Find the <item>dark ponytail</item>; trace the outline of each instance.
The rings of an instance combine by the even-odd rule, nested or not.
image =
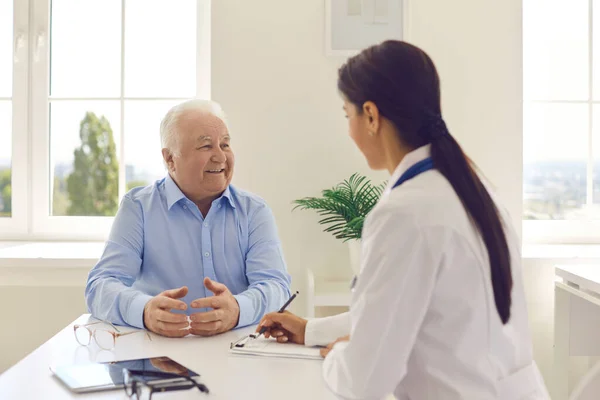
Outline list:
[[[339,71],[338,88],[346,98],[360,110],[365,102],[372,101],[378,108],[381,115],[393,123],[400,136],[401,142],[409,148],[417,148],[431,143],[431,156],[434,166],[450,183],[479,232],[487,249],[491,270],[491,276],[496,308],[504,325],[510,320],[512,280],[509,249],[498,209],[461,147],[448,131],[441,115],[440,82],[435,66],[429,56],[417,47],[401,41],[387,41],[379,45],[368,48],[342,66]]]

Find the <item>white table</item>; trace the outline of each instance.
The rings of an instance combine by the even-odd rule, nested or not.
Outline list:
[[[158,356],[168,356],[201,375],[201,381],[207,385],[211,392],[208,396],[192,390],[155,394],[152,399],[243,399],[247,400],[290,399],[335,399],[328,390],[322,378],[322,361],[251,357],[229,355],[229,343],[254,330],[249,328],[234,331],[210,338],[190,336],[180,339],[171,339],[152,334],[151,341],[142,334],[127,335],[118,339],[116,348],[112,351],[101,350],[93,343],[87,347],[77,345],[73,332],[73,323],[86,323],[90,315],[83,315],[10,369],[0,376],[0,396],[1,400],[24,399],[128,399],[123,390],[76,395],[67,390],[49,371],[50,365],[120,360]],[[21,329],[35,329],[35,322]]]
[[[554,362],[554,395],[553,400],[566,400],[569,395],[569,356],[600,356],[600,265],[570,265],[568,266],[556,266],[555,272],[557,279],[555,283]]]

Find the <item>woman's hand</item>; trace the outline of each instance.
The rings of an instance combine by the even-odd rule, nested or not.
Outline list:
[[[320,353],[323,358],[325,358],[333,348],[334,345],[340,342],[350,341],[350,335],[348,335],[337,339],[335,342],[331,343],[324,348],[320,350]]]
[[[275,312],[267,314],[263,317],[256,330],[257,333],[262,327],[266,327],[268,329],[264,332],[265,338],[274,337],[280,343],[284,343],[288,342],[300,344],[305,344],[305,335],[307,320],[299,317],[289,312],[286,311],[282,313]]]

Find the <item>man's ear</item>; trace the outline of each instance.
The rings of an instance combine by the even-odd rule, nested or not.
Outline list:
[[[169,149],[165,148],[162,149],[162,154],[165,164],[166,164],[169,171],[174,171],[175,167],[173,159],[173,154]]]

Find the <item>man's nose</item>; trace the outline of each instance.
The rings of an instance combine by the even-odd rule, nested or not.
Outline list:
[[[226,156],[224,151],[220,148],[217,148],[213,153],[211,158],[213,162],[225,162],[226,160]]]

